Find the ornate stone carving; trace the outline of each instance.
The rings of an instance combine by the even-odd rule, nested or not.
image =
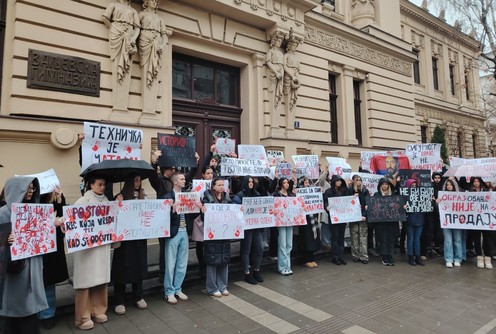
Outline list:
[[[285,38],[284,33],[278,30],[275,30],[270,37],[270,48],[267,53],[265,59],[265,63],[267,67],[266,81],[266,85],[268,93],[269,107],[269,112],[271,116],[271,129],[279,129],[280,117],[280,110],[283,94],[284,63],[284,55],[282,51],[281,46]]]
[[[424,40],[424,36],[412,30],[411,33],[411,41],[412,47],[418,49],[418,50],[423,49],[425,45]]]
[[[295,52],[302,39],[296,36],[291,27],[286,47],[286,53],[284,56],[284,93],[285,99],[286,121],[286,134],[290,137],[289,133],[294,129],[294,122],[296,109],[296,105],[298,98],[298,91],[301,84],[299,76],[300,68],[300,62],[298,57]]]
[[[155,114],[159,81],[158,76],[161,66],[162,53],[166,46],[168,39],[166,26],[164,21],[156,12],[160,0],[143,0],[143,9],[139,14],[141,29],[138,46],[139,46],[140,64],[142,71],[142,94],[143,114]]]
[[[314,43],[332,51],[359,59],[367,63],[373,64],[407,76],[411,76],[412,66],[410,62],[404,61],[376,50],[371,49],[361,44],[353,42],[331,33],[306,26],[305,29],[305,39],[306,43]]]
[[[441,9],[438,17],[439,19],[446,22],[445,15],[445,9],[443,9],[445,8]]]
[[[140,23],[137,11],[131,7],[128,0],[115,0],[117,1],[109,4],[103,13],[102,20],[109,29],[110,59],[112,63],[113,111],[127,112],[128,101],[131,79],[131,75],[132,55],[137,53],[136,40],[139,34]]]
[[[449,63],[454,65],[458,63],[458,54],[457,52],[450,49],[448,49],[448,53]]]
[[[371,24],[375,23],[375,13],[374,0],[352,0],[351,9],[351,23],[355,26],[360,28]]]
[[[442,51],[442,45],[438,43],[433,40],[431,40],[431,46],[432,56],[438,58],[442,57],[443,56]]]

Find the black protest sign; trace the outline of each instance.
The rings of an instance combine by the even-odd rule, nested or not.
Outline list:
[[[403,196],[395,195],[393,196],[377,196],[367,197],[367,222],[393,222],[406,221],[405,201]]]
[[[433,212],[432,198],[434,191],[431,182],[430,170],[399,170],[400,182],[400,195],[406,196],[406,212]],[[406,183],[408,179],[416,180],[417,187],[407,187]]]
[[[176,135],[158,133],[157,136],[158,148],[162,153],[158,161],[159,167],[197,167],[197,162],[195,158],[196,145],[195,141],[195,137],[182,136]]]

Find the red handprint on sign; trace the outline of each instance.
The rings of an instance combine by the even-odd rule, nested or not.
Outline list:
[[[92,147],[92,150],[96,152],[96,150],[97,152],[99,148],[101,144],[101,142],[100,141],[96,141]]]
[[[132,148],[128,145],[124,148],[129,154],[132,152]]]
[[[209,239],[213,239],[214,238],[214,234],[212,230],[210,229],[212,228],[208,228],[207,231],[207,236]]]

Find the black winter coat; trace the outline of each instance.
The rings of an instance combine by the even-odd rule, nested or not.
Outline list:
[[[203,244],[204,250],[204,260],[206,265],[222,265],[229,264],[230,260],[230,240],[205,240]],[[232,203],[230,198],[225,192],[222,202],[217,202],[214,196],[210,190],[206,190],[203,199],[204,203],[219,203],[228,204]],[[201,218],[204,220],[204,217]]]

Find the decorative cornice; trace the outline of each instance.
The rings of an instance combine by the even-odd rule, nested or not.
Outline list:
[[[281,0],[268,1],[266,0],[233,0],[234,4],[238,6],[243,6],[243,2],[247,4],[251,10],[255,12],[259,10],[262,12],[264,11],[269,16],[273,16],[275,15],[280,17],[282,21],[293,21],[296,26],[301,26],[305,23],[301,20],[305,13],[301,12],[301,19],[298,18],[298,13],[301,9],[296,5],[291,2],[286,3],[284,7]]]
[[[427,12],[422,10],[413,4],[408,3],[408,5],[403,4],[405,3],[400,3],[400,12],[413,18],[433,28],[443,34],[462,43],[471,48],[478,50],[479,48],[479,42],[451,26],[440,19],[432,15]],[[408,6],[414,6],[418,11],[411,8]]]
[[[374,50],[356,42],[348,40],[340,36],[314,28],[306,26],[305,29],[305,43],[313,43],[332,51],[352,57],[377,66],[382,67],[407,76],[411,76],[412,68],[411,62],[404,61],[390,55]]]

